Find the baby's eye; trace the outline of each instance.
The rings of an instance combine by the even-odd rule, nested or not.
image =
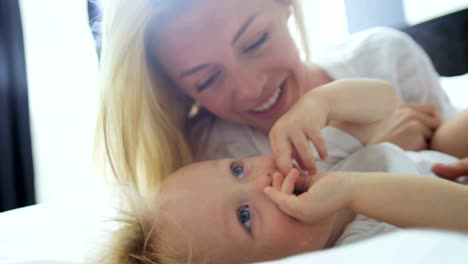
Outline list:
[[[244,169],[242,164],[238,162],[233,162],[230,167],[232,173],[236,178],[243,179],[244,177]]]
[[[248,205],[241,207],[238,211],[238,217],[241,224],[248,232],[251,232],[251,224],[250,219],[251,221],[250,209]]]

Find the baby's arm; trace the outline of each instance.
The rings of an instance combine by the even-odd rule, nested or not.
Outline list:
[[[438,130],[435,133],[431,141],[430,148],[434,150],[442,152],[455,156],[459,158],[463,158],[468,157],[468,142],[467,138],[468,124],[468,108],[466,110],[457,114],[446,122],[442,124]]]
[[[277,203],[284,212],[303,222],[310,223],[315,223],[324,219],[343,209],[351,209],[357,213],[401,227],[431,228],[456,230],[468,232],[468,187],[438,178],[384,173],[338,172],[330,172],[309,177],[304,181],[297,172],[293,171],[284,179],[282,189],[268,187],[264,190],[270,198]],[[299,186],[308,186],[307,191],[297,196],[292,191]]]
[[[395,175],[384,173],[356,173],[353,180],[355,185],[354,192],[352,198],[351,208],[356,212],[401,227],[416,227],[458,230],[468,232],[468,187],[448,181],[437,178],[405,175]]]
[[[269,133],[272,150],[276,163],[282,173],[287,174],[292,168],[292,156],[299,163],[302,169],[314,173],[316,168],[312,151],[309,142],[314,145],[322,159],[326,159],[327,151],[321,130],[326,124],[337,127],[352,135],[365,144],[369,142],[377,135],[377,131],[390,119],[397,106],[397,98],[395,90],[390,84],[384,81],[371,79],[344,79],[329,83],[311,90],[302,96],[289,111],[276,121]]]
[[[390,118],[394,112],[397,106],[397,98],[395,90],[390,84],[384,81],[372,79],[345,79],[340,81],[336,81],[310,91],[303,96],[314,98],[327,102],[329,107],[328,117],[329,125],[337,127],[347,132],[365,144],[373,140],[377,133],[382,127]]]

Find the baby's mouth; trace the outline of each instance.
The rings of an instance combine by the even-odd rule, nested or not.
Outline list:
[[[304,175],[301,173],[300,179],[296,182],[295,187],[293,193],[297,196],[302,194],[307,191],[308,188],[306,180],[307,175]]]
[[[301,195],[302,194],[307,191],[304,189],[306,188],[301,188],[295,187],[293,194],[297,196]]]

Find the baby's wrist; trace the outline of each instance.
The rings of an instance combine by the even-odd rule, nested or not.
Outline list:
[[[358,199],[359,192],[358,188],[360,179],[359,174],[360,173],[350,172],[345,172],[342,176],[342,180],[343,184],[342,185],[342,189],[344,197],[344,201],[345,208],[343,209],[349,209],[355,212],[356,212],[356,202]]]
[[[313,90],[307,94],[307,104],[311,106],[314,106],[315,110],[315,111],[319,110],[321,114],[322,118],[321,123],[321,127],[325,126],[328,122],[330,120],[331,110],[330,103],[327,97],[327,96],[322,95],[318,90],[317,92]]]
[[[365,175],[361,172],[352,172],[349,178],[348,184],[350,201],[349,199],[349,209],[356,213],[360,213],[362,201],[363,193],[366,191],[363,189],[365,185]]]

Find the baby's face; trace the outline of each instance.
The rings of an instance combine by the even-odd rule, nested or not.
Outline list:
[[[310,225],[302,223],[290,217],[284,213],[265,195],[263,190],[267,186],[271,186],[273,173],[278,171],[271,156],[263,156],[240,161],[232,160],[219,160],[193,164],[182,169],[171,175],[161,188],[163,223],[161,231],[164,240],[173,248],[184,256],[190,256],[189,247],[193,256],[207,256],[210,263],[240,263],[269,260],[295,254],[324,248],[330,238],[334,217],[316,225]]]

